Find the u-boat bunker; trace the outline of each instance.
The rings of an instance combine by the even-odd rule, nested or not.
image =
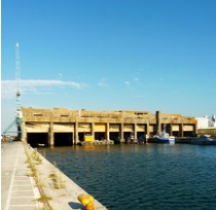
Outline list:
[[[146,134],[150,137],[155,134],[162,131],[165,126],[166,128],[166,132],[177,137],[186,137],[191,136],[197,132],[197,120],[193,117],[186,117],[179,114],[165,114],[158,111],[154,114],[144,111],[92,111],[81,109],[83,110],[70,110],[62,108],[45,109],[35,108],[25,108],[23,106],[21,110],[22,114],[22,139],[23,141],[33,145],[42,144],[57,146],[67,146],[79,143],[79,142],[84,140],[84,135],[92,135],[95,140],[113,140],[116,142],[124,142],[133,135],[133,139],[137,139],[142,135]]]

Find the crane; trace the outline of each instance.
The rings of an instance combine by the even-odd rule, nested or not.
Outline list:
[[[18,140],[22,140],[22,118],[21,103],[21,99],[20,82],[20,49],[20,45],[17,41],[16,46],[16,55],[15,62],[16,80],[16,111],[15,120],[4,130],[3,135],[3,139],[5,138],[6,132],[7,134],[12,127],[12,126],[16,125],[17,129],[17,138]]]

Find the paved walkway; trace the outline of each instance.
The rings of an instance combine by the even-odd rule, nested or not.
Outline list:
[[[42,203],[34,201],[41,196],[40,195],[38,189],[35,185],[34,179],[26,175],[29,170],[26,162],[27,161],[27,157],[25,153],[24,146],[22,142],[14,142],[10,143],[2,143],[1,146],[1,210],[31,210],[42,209]],[[78,195],[83,194],[89,194],[75,183],[65,175],[61,172],[53,165],[48,161],[40,155],[42,163],[36,166],[39,173],[39,177],[44,186],[41,189],[45,195],[52,198],[49,203],[53,210],[81,210],[85,209],[83,205],[77,199]],[[65,183],[65,187],[61,189],[56,189],[53,180],[49,176],[57,171],[60,175]],[[107,210],[107,208],[105,207],[95,199],[94,202],[95,210]],[[25,147],[30,155],[33,151],[31,147],[27,146]]]
[[[14,142],[10,143],[2,143],[1,146],[1,210],[33,210],[37,209],[37,204],[35,200],[36,196],[34,190],[33,179],[26,175],[28,170],[26,162],[27,159],[24,150],[22,143],[18,142]]]

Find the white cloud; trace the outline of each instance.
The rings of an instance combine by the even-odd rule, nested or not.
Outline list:
[[[137,84],[139,82],[139,78],[137,77],[134,78],[130,81],[125,81],[124,84],[129,87],[130,86],[134,84]]]
[[[86,84],[74,82],[72,81],[52,80],[20,80],[20,84],[21,92],[23,93],[40,94],[40,92],[38,88],[45,87],[59,87],[68,86],[73,88],[77,88],[79,89],[87,86]],[[1,97],[4,98],[10,98],[14,97],[16,92],[17,86],[17,82],[14,80],[2,80],[1,83]],[[42,94],[47,94],[44,92],[42,92]]]

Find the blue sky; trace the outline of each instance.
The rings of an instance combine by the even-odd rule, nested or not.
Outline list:
[[[216,0],[210,0],[77,0],[33,0],[29,1],[23,0],[2,0],[1,5],[2,9],[1,30],[1,113],[2,131],[13,120],[15,111],[15,48],[16,42],[20,42],[22,106],[44,108],[64,107],[70,109],[111,110],[141,110],[153,112],[160,110],[164,113],[177,113],[188,116],[196,116],[211,115],[216,113],[216,88],[215,84],[216,72]]]

